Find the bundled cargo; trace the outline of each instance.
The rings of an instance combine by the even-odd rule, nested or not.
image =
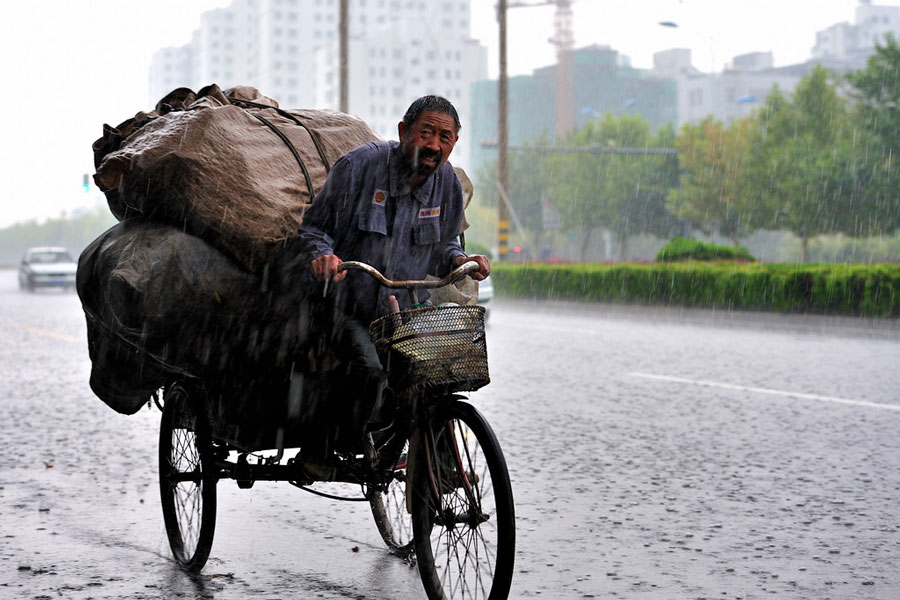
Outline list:
[[[297,301],[301,290],[285,244],[296,235],[305,208],[325,181],[331,165],[347,151],[378,137],[357,117],[324,110],[281,110],[276,102],[245,86],[223,92],[213,84],[196,93],[182,87],[163,98],[152,113],[140,113],[116,127],[104,126],[104,135],[93,144],[97,185],[105,192],[111,211],[121,221],[86,248],[79,261],[78,290],[87,317],[92,391],[114,409],[127,415],[137,411],[157,389],[175,377],[185,379],[213,375],[263,379],[270,369],[282,368],[295,355],[303,338]]]
[[[300,303],[304,289],[298,257],[290,250],[290,239],[297,235],[303,212],[325,181],[332,164],[346,152],[378,137],[363,121],[350,115],[324,110],[285,110],[250,86],[223,91],[213,85],[196,92],[181,87],[164,97],[151,113],[140,113],[116,127],[104,126],[104,135],[93,144],[96,168],[95,181],[105,193],[111,211],[121,221],[87,247],[79,259],[77,286],[87,319],[89,352],[92,359],[91,388],[98,397],[120,413],[131,414],[140,409],[156,390],[174,380],[213,380],[230,393],[210,400],[220,414],[212,422],[233,423],[260,420],[267,410],[282,411],[292,364],[309,368],[310,342],[306,334],[313,316]],[[439,301],[475,302],[471,280],[467,286],[452,287]],[[473,188],[463,171],[457,170],[468,202]],[[239,439],[237,432],[224,437]]]
[[[103,137],[94,143],[95,183],[105,192],[111,210],[118,219],[139,218],[172,225],[201,238],[233,258],[244,270],[253,271],[266,264],[281,243],[296,234],[304,210],[324,183],[332,164],[349,150],[379,138],[363,121],[350,115],[326,110],[280,109],[277,102],[260,94],[254,87],[239,87],[223,92],[214,84],[195,93],[182,87],[161,99],[153,113],[142,113],[114,128],[105,125]]]
[[[170,226],[129,219],[111,228],[86,248],[79,259],[78,290],[88,323],[89,349],[93,365],[90,385],[95,393],[117,411],[129,414],[138,410],[151,394],[174,376],[192,378],[244,369],[256,370],[284,365],[298,349],[301,340],[298,295],[278,281],[279,262],[257,275],[247,273],[213,246]]]

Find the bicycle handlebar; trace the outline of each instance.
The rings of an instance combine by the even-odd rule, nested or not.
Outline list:
[[[386,287],[396,289],[432,289],[448,285],[467,275],[479,271],[479,264],[474,261],[468,261],[457,267],[442,279],[436,280],[389,280],[379,271],[370,265],[357,261],[345,261],[338,266],[337,272],[348,270],[361,270],[373,277]]]

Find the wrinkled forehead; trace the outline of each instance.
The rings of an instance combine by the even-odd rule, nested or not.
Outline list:
[[[452,116],[446,113],[435,111],[424,111],[418,118],[414,124],[414,128],[429,127],[439,132],[448,131],[455,135],[455,122]]]

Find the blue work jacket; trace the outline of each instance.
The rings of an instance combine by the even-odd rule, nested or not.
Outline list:
[[[456,257],[465,255],[457,239],[464,208],[461,185],[449,162],[443,165],[416,190],[409,191],[401,170],[401,149],[398,141],[381,141],[368,143],[347,153],[334,164],[325,183],[303,216],[298,243],[308,263],[317,257],[333,254],[345,261],[352,260],[368,263],[383,273],[390,280],[422,280],[428,274],[442,277],[452,270]],[[411,304],[407,290],[386,290],[366,273],[351,271],[343,282],[333,285],[346,285],[350,303],[347,311],[365,322],[389,312],[387,296],[394,294],[403,308]],[[427,291],[418,291],[420,302],[429,296]]]

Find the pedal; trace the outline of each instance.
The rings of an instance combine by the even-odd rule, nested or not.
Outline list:
[[[252,469],[248,462],[245,453],[238,456],[234,472],[234,478],[237,484],[240,489],[248,489],[252,488],[255,482],[252,477]]]

